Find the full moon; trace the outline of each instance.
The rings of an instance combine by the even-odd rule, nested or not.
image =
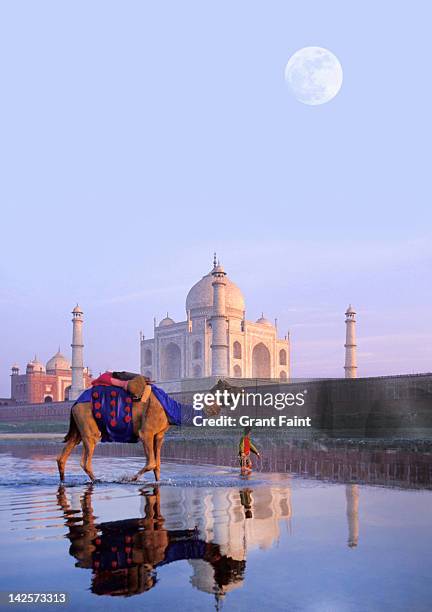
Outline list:
[[[308,105],[318,105],[326,103],[335,97],[341,88],[343,77],[343,73],[341,65],[339,61],[335,55],[327,49],[319,47],[305,47],[294,53],[290,58],[285,69],[285,80],[297,100]]]

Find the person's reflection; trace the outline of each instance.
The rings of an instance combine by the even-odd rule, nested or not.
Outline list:
[[[252,489],[245,488],[240,490],[240,498],[241,504],[244,508],[245,514],[245,518],[250,520],[253,516],[252,511]]]
[[[206,542],[200,538],[197,529],[167,530],[164,526],[164,519],[160,510],[160,492],[157,486],[151,491],[142,488],[139,493],[145,497],[144,518],[138,518],[98,523],[93,513],[92,502],[93,486],[90,484],[80,499],[82,512],[71,509],[64,486],[59,486],[57,498],[63,513],[68,531],[66,535],[71,543],[69,553],[77,560],[76,567],[92,569],[92,592],[99,595],[115,595],[126,596],[144,592],[154,587],[157,581],[156,572],[157,568],[176,561],[188,559],[201,559],[212,565],[215,592],[221,591],[227,584],[244,580],[245,561],[239,561],[221,554],[219,545]]]

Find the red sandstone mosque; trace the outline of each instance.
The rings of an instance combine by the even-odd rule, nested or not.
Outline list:
[[[36,357],[27,364],[25,374],[19,374],[19,365],[12,366],[11,383],[11,399],[19,403],[42,403],[53,402],[68,400],[72,382],[72,371],[70,363],[59,350],[44,366]],[[90,386],[92,378],[88,368],[84,368],[83,374],[85,387]]]

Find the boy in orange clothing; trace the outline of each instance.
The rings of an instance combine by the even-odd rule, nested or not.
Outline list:
[[[239,460],[242,471],[252,471],[252,463],[250,458],[250,454],[251,450],[257,457],[261,457],[257,449],[250,439],[251,428],[247,427],[244,429],[244,433],[240,440],[239,447]]]

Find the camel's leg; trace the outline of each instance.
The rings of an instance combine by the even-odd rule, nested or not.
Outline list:
[[[165,430],[155,435],[154,440],[154,452],[155,456],[156,464],[154,471],[155,480],[158,481],[160,480],[160,474],[161,458],[160,460],[161,452],[161,448],[163,443],[166,430]]]
[[[92,467],[92,459],[94,451],[98,441],[98,439],[92,436],[93,437],[85,438],[83,440],[83,450],[81,462],[81,467],[86,473],[93,482],[95,478]]]
[[[152,432],[144,431],[140,431],[139,436],[143,444],[144,451],[147,461],[145,467],[140,470],[132,479],[133,482],[139,479],[141,475],[148,471],[153,471],[156,467],[156,462],[154,452],[154,435]]]
[[[82,457],[80,465],[92,481],[95,479],[92,468],[92,459],[95,447],[101,438],[100,432],[92,413],[91,403],[83,403],[81,404],[76,404],[72,409],[72,414],[83,444],[83,448]]]
[[[68,440],[61,453],[57,459],[57,463],[60,479],[62,483],[65,478],[65,471],[66,463],[73,449],[80,443],[81,439],[80,435],[77,435]]]

